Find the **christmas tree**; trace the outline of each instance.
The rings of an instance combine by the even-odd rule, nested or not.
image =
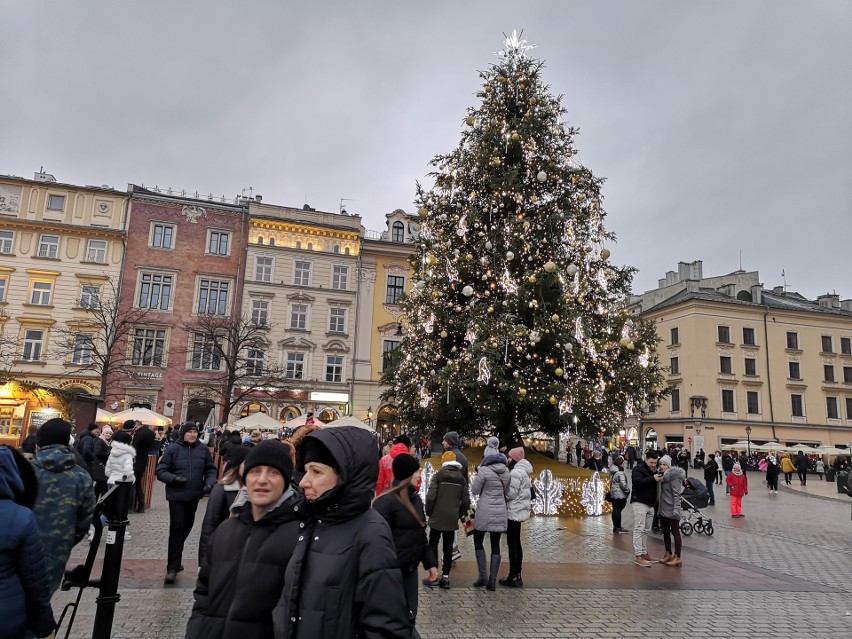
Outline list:
[[[494,65],[482,73],[481,105],[468,111],[460,144],[452,153],[434,158],[433,189],[417,187],[420,233],[411,260],[415,284],[403,301],[408,328],[396,355],[396,365],[383,376],[390,389],[385,396],[398,404],[402,421],[420,432],[453,428],[468,435],[497,431],[501,436],[538,431],[554,434],[569,428],[586,436],[618,427],[626,416],[661,397],[662,377],[655,352],[657,339],[654,327],[625,311],[634,269],[612,265],[606,245],[616,238],[603,227],[602,180],[577,162],[574,139],[579,131],[563,123],[561,96],[551,96],[542,80],[543,63],[528,56],[530,46],[513,31]]]

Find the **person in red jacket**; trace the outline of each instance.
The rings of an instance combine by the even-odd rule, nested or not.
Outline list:
[[[380,494],[390,486],[394,479],[392,467],[393,461],[399,454],[410,454],[411,439],[407,436],[402,434],[394,438],[393,445],[388,453],[380,459],[378,479],[376,485],[376,495]]]
[[[745,516],[742,513],[742,497],[748,494],[748,484],[746,476],[743,472],[740,464],[736,463],[733,467],[732,473],[727,476],[725,481],[730,490],[730,506],[732,518],[741,518]]]

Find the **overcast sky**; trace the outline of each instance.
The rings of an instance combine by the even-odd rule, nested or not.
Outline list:
[[[568,122],[581,128],[577,143],[582,163],[607,180],[604,190],[608,228],[619,235],[612,259],[641,269],[633,289],[647,290],[680,260],[704,259],[705,275],[717,275],[738,269],[759,270],[765,286],[779,285],[783,268],[790,288],[812,297],[831,290],[852,298],[852,2],[847,0],[613,1],[362,1],[124,2],[0,0],[0,173],[29,177],[42,166],[64,183],[110,185],[123,190],[128,182],[233,196],[249,185],[269,203],[337,211],[342,197],[369,229],[383,228],[385,214],[399,207],[412,212],[416,180],[427,182],[428,160],[457,146],[466,108],[476,104],[477,71],[494,62],[505,32],[520,28],[547,66],[544,77],[555,93],[564,94]]]

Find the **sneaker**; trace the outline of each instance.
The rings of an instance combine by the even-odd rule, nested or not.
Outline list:
[[[428,578],[426,578],[422,580],[422,584],[425,586],[433,588],[438,586],[440,581],[439,579],[431,580]]]
[[[125,531],[125,533],[124,537],[125,541],[128,541],[132,539],[132,536],[130,532],[129,531]]]
[[[651,567],[651,562],[647,561],[642,555],[634,556],[634,564],[643,567]]]
[[[458,548],[457,547],[453,549],[452,557],[452,561],[454,562],[458,560],[462,557],[462,554]]]
[[[441,577],[439,581],[438,586],[443,589],[450,589],[450,585],[449,578],[447,575],[445,575]]]

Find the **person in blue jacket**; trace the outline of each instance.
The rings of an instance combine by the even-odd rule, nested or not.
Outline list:
[[[50,586],[38,526],[31,508],[37,495],[35,474],[23,458],[17,463],[12,449],[0,445],[0,620],[0,638],[19,638],[34,634],[39,638],[54,637],[56,626],[50,602]],[[22,476],[19,468],[28,473],[27,482]]]
[[[192,529],[199,501],[205,495],[209,494],[215,484],[217,473],[209,448],[198,441],[198,426],[194,423],[188,422],[180,428],[180,440],[169,445],[163,454],[156,468],[157,479],[165,484],[170,517],[166,575],[164,581],[165,585],[175,583],[177,572],[183,571],[182,558],[185,541]]]

